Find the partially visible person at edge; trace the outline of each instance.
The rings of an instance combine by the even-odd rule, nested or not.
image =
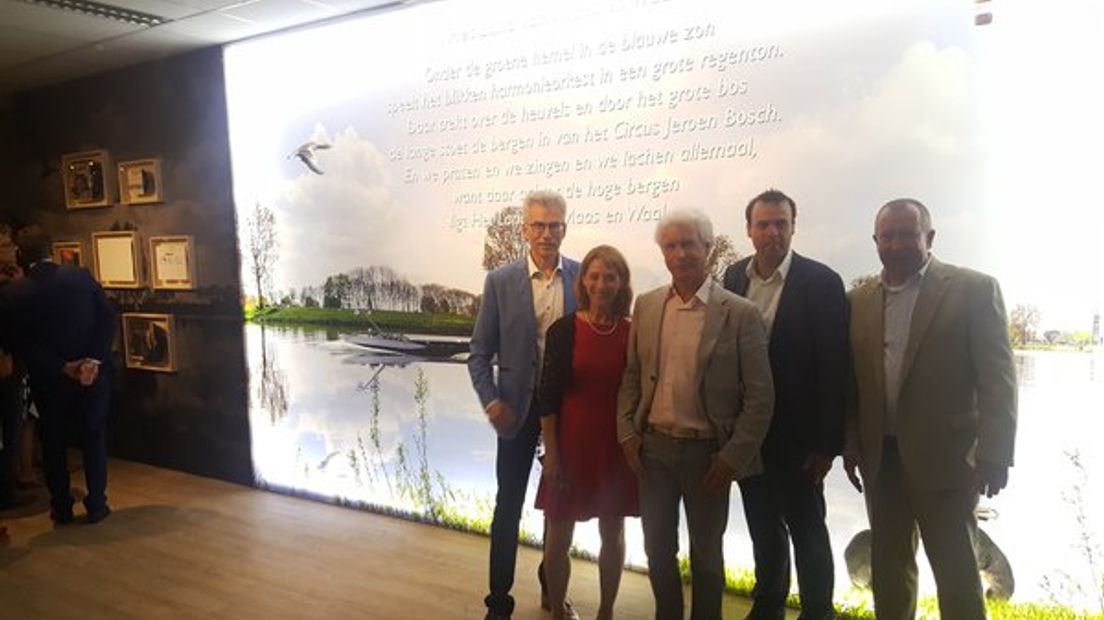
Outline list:
[[[974,547],[978,534],[975,512],[980,493],[992,498],[1006,486],[1013,457],[1017,418],[1017,387],[1005,309],[998,282],[988,275],[941,262],[930,253],[935,234],[929,210],[917,200],[904,198],[887,202],[876,213],[873,239],[883,267],[881,277],[851,291],[850,335],[856,391],[854,406],[849,407],[844,462],[849,481],[865,496],[871,528],[871,566],[875,613],[879,620],[911,620],[916,615],[918,574],[915,556],[921,539],[935,578],[941,617],[956,620],[985,620],[986,611]]]
[[[73,418],[80,430],[87,495],[84,499],[87,524],[99,523],[111,513],[106,497],[107,469],[106,427],[108,418],[112,371],[110,348],[116,331],[116,317],[101,287],[86,270],[67,266],[61,267],[50,260],[51,238],[39,226],[29,226],[19,231],[16,241],[26,276],[4,288],[0,304],[15,350],[27,367],[32,395],[40,417],[44,467],[50,496],[52,521],[59,525],[71,523],[74,517],[66,455],[66,426]]]
[[[780,190],[768,190],[753,198],[745,208],[746,229],[756,253],[726,268],[724,286],[756,304],[766,324],[775,397],[771,426],[762,449],[764,473],[739,481],[755,562],[755,584],[749,620],[783,620],[791,581],[790,544],[792,540],[801,604],[800,620],[821,620],[833,617],[834,564],[826,519],[823,479],[842,450],[848,374],[847,301],[841,277],[825,265],[795,253],[790,245],[796,229],[796,203]]]
[[[533,407],[540,378],[546,331],[555,320],[576,310],[574,286],[579,263],[561,256],[560,247],[566,233],[566,202],[556,192],[540,191],[529,194],[523,202],[524,217],[522,231],[529,247],[526,257],[491,271],[486,275],[480,308],[472,334],[468,367],[473,387],[497,435],[496,466],[497,491],[491,530],[489,593],[484,599],[488,620],[511,618],[516,602],[510,593],[514,583],[520,519],[540,431],[539,418]],[[549,609],[549,602],[542,581],[542,606]]]
[[[625,363],[629,329],[627,317],[632,299],[629,268],[620,252],[609,245],[599,245],[584,256],[575,288],[579,310],[555,321],[548,331],[538,403],[545,451],[536,505],[544,511],[547,525],[543,556],[553,619],[564,619],[564,602],[570,576],[569,550],[572,542],[575,523],[598,517],[601,546],[598,558],[600,597],[597,620],[611,620],[625,560],[624,517],[640,515],[636,480],[625,459],[617,438],[617,394]]]
[[[639,296],[634,307],[626,366],[618,398],[618,434],[625,456],[639,480],[642,524],[657,620],[683,620],[683,589],[678,564],[680,502],[685,504],[690,545],[692,594],[691,615],[692,620],[719,620],[724,588],[723,536],[727,526],[731,483],[762,472],[760,448],[770,425],[774,395],[763,322],[755,305],[712,282],[706,262],[713,240],[712,223],[703,212],[688,209],[669,212],[657,225],[655,238],[671,276],[671,283]]]
[[[16,506],[16,472],[18,468],[22,416],[22,385],[23,375],[12,353],[8,320],[0,324],[0,510]],[[17,263],[16,257],[17,253],[10,226],[0,223],[0,291],[15,279],[23,275]],[[0,540],[7,536],[7,527],[0,524]]]

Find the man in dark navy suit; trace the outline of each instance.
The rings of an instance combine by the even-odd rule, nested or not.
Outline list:
[[[841,277],[827,266],[794,253],[790,247],[796,219],[796,203],[779,190],[767,190],[749,202],[745,211],[747,232],[756,250],[755,255],[729,266],[724,277],[725,288],[750,299],[760,310],[768,331],[770,360],[775,390],[774,413],[769,433],[762,447],[765,473],[739,481],[755,560],[756,585],[750,619],[784,619],[784,603],[790,587],[789,541],[793,542],[803,620],[832,618],[833,562],[827,527],[823,480],[842,448],[848,355],[848,308]]]
[[[44,467],[51,499],[51,518],[58,524],[67,524],[74,520],[66,455],[66,425],[70,418],[80,425],[87,495],[84,500],[88,523],[97,523],[111,514],[106,499],[106,429],[112,376],[110,350],[116,327],[116,317],[101,287],[86,270],[53,263],[49,258],[51,245],[49,236],[39,226],[29,226],[18,232],[16,243],[27,276],[4,289],[2,306],[14,347],[27,366],[32,394],[40,415]]]

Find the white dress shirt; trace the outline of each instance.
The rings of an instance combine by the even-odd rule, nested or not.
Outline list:
[[[791,248],[771,276],[765,279],[760,276],[756,270],[754,257],[748,261],[746,272],[748,283],[746,297],[756,305],[765,323],[768,340],[771,333],[779,302],[792,261],[793,252]]]
[[[563,316],[564,312],[564,299],[563,260],[562,255],[558,257],[556,267],[551,276],[547,276],[536,264],[531,254],[527,254],[534,309],[537,326],[537,369],[536,378],[539,384],[540,374],[545,346],[546,333],[551,324]]]

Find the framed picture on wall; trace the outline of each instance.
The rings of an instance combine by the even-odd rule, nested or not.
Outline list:
[[[159,289],[189,290],[195,288],[194,275],[194,248],[192,236],[154,236],[149,238],[150,257],[152,288]]]
[[[138,252],[138,241],[136,232],[131,231],[92,232],[92,243],[96,277],[105,288],[140,288],[137,258]]]
[[[122,162],[118,163],[118,174],[121,202],[130,205],[162,202],[162,180],[160,159],[154,158]]]
[[[173,314],[122,313],[122,329],[125,366],[130,368],[163,372],[172,372],[176,370],[174,319]]]
[[[114,186],[115,176],[110,172],[108,151],[98,150],[64,155],[62,159],[62,175],[64,187],[65,204],[67,209],[74,209],[110,206],[114,200]]]
[[[84,267],[85,263],[83,257],[83,244],[79,241],[60,241],[52,243],[52,258],[55,263],[59,265],[67,265],[77,267]]]

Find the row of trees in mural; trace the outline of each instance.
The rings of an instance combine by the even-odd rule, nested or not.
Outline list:
[[[451,314],[475,317],[479,307],[479,296],[470,292],[438,284],[415,285],[390,267],[381,265],[354,268],[342,273],[331,274],[319,285],[276,291],[272,288],[273,272],[279,253],[276,217],[270,209],[257,203],[247,222],[248,245],[247,252],[253,283],[258,294],[255,304],[262,308],[274,301],[281,306],[316,307],[338,309],[375,310]],[[487,227],[483,250],[482,269],[489,271],[525,256],[527,245],[521,231],[522,209],[516,206],[501,209]],[[1098,336],[1087,330],[1079,332],[1063,332],[1056,330],[1040,330],[1040,312],[1034,305],[1018,303],[1009,313],[1010,337],[1014,346],[1047,345],[1071,345],[1081,347],[1091,345]],[[709,271],[719,280],[725,268],[740,257],[731,239],[724,235],[718,235],[708,258]],[[868,275],[853,279],[851,287],[858,286],[877,275]]]
[[[363,310],[393,310],[409,312],[441,313],[474,316],[478,313],[479,295],[440,284],[415,285],[389,266],[379,265],[354,268],[342,273],[331,274],[319,285],[276,291],[272,288],[273,270],[278,258],[279,248],[276,217],[271,210],[258,203],[247,222],[249,265],[257,294],[257,306],[264,307],[275,301],[278,305]],[[482,269],[489,271],[524,257],[528,247],[521,230],[522,207],[510,206],[502,209],[487,227],[483,250]],[[740,257],[731,239],[724,235],[717,235],[708,260],[710,271],[719,280],[725,268]]]

